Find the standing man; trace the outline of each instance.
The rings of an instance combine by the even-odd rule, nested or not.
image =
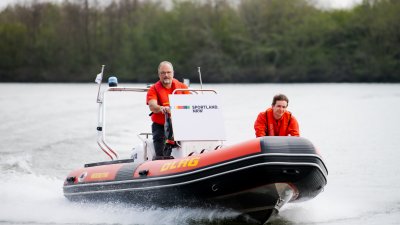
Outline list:
[[[175,89],[187,89],[188,87],[174,78],[174,73],[173,66],[169,61],[164,61],[159,64],[158,69],[159,81],[152,85],[149,89],[147,93],[146,103],[147,103],[151,111],[152,127],[152,133],[154,146],[156,154],[155,159],[163,159],[164,156],[170,156],[171,152],[164,152],[165,145],[166,139],[164,130],[165,118],[165,114],[170,114],[170,108],[169,99],[168,95],[172,93]],[[185,94],[188,92],[182,91],[177,91],[176,94]]]
[[[286,96],[282,94],[274,95],[273,101],[271,107],[264,112],[260,112],[254,124],[254,126],[256,137],[269,136],[300,136],[298,123],[296,119],[287,109],[289,100]]]

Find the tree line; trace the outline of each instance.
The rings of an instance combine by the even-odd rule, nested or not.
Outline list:
[[[66,0],[61,3],[46,3],[34,1],[29,4],[18,4],[6,7],[0,13],[0,82],[84,82],[93,81],[95,74],[99,73],[102,64],[106,64],[106,75],[114,75],[124,82],[154,82],[157,78],[157,67],[160,61],[167,60],[173,63],[177,78],[190,78],[194,83],[198,81],[197,67],[201,67],[203,82],[400,82],[400,0],[365,0],[354,8],[347,10],[325,10],[317,8],[306,0],[242,0],[234,4],[228,0],[207,0],[203,1],[189,0],[173,0],[168,7],[157,1],[125,0],[115,0],[107,5],[98,4],[98,0]]]

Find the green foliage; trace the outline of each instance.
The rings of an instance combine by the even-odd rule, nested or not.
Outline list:
[[[201,67],[204,82],[400,82],[400,2],[395,0],[366,0],[361,4],[350,10],[321,10],[312,5],[306,0],[242,0],[234,4],[228,0],[172,0],[171,5],[167,7],[156,1],[124,0],[111,1],[109,5],[92,4],[89,0],[66,0],[60,4],[34,2],[29,5],[17,4],[3,9],[0,13],[0,81],[57,82],[83,82],[92,81],[102,65],[106,64],[106,75],[117,75],[119,80],[125,82],[153,82],[157,80],[157,66],[160,61],[167,60],[173,62],[177,79],[185,77],[197,82],[197,67]]]

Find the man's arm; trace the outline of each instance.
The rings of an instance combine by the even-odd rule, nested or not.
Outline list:
[[[293,116],[292,115],[291,119],[288,129],[288,134],[291,136],[300,136],[299,127],[298,123],[295,117]]]
[[[266,126],[267,128],[266,119],[266,115],[263,113],[259,113],[259,114],[254,124],[255,133],[256,137],[259,137],[266,136]]]
[[[153,99],[152,99],[148,101],[149,108],[151,112],[156,113],[160,113],[160,112],[164,114],[167,113],[171,112],[170,111],[169,107],[165,106],[159,106],[157,102],[157,100]]]

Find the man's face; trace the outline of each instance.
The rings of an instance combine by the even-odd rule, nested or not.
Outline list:
[[[174,76],[174,72],[171,67],[167,64],[164,64],[160,67],[159,72],[159,76],[160,80],[164,86],[166,85],[170,85]]]
[[[280,119],[286,111],[287,109],[287,102],[283,100],[279,100],[281,101],[276,101],[275,105],[272,105],[272,108],[275,120],[276,119]]]

